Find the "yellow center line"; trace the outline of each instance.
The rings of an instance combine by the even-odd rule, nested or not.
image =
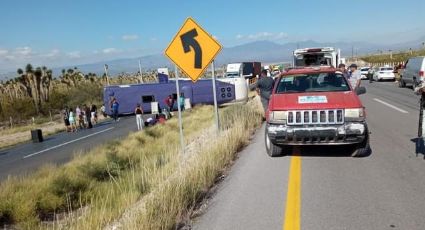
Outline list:
[[[285,217],[283,226],[283,230],[300,230],[301,226],[300,213],[301,215],[301,157],[294,149],[294,153],[291,157],[288,186],[287,197],[286,202]]]

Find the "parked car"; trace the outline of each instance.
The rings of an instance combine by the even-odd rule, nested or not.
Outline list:
[[[360,68],[361,74],[361,78],[362,80],[367,79],[368,79],[367,74],[368,76],[368,72],[370,68],[371,67],[362,67]]]
[[[353,90],[345,77],[334,68],[328,67],[313,68],[291,69],[283,73],[280,77],[276,79],[274,89],[271,96],[268,110],[266,114],[265,145],[267,154],[272,157],[289,154],[288,146],[301,145],[344,145],[353,151],[351,156],[367,156],[371,151],[369,144],[369,133],[365,117],[365,109],[357,95],[367,92],[364,87],[359,87]]]
[[[395,78],[394,69],[391,67],[379,67],[374,71],[374,74],[373,78],[375,81],[388,80],[395,80]]]
[[[399,83],[399,87],[404,87],[408,84],[411,84],[414,88],[424,79],[425,65],[425,56],[418,56],[420,57],[415,57],[411,58],[406,62],[405,67],[401,74]]]

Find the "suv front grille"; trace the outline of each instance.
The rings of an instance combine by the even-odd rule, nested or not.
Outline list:
[[[295,111],[288,111],[287,116],[287,124],[290,125],[301,125],[328,124],[343,124],[344,122],[344,113],[343,109],[336,109],[334,110],[317,110]]]

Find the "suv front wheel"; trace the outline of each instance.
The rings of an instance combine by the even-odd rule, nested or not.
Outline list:
[[[360,144],[355,147],[354,151],[353,151],[351,156],[354,157],[360,158],[361,157],[366,157],[370,155],[372,151],[370,146],[369,135],[367,135],[364,141]]]
[[[277,157],[287,155],[289,150],[288,151],[289,147],[285,146],[279,146],[272,143],[269,137],[267,132],[267,128],[266,127],[265,136],[265,145],[267,154],[271,157]]]

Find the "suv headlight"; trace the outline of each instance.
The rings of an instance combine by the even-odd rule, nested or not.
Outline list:
[[[269,115],[269,122],[272,123],[278,123],[282,124],[286,123],[287,115],[287,111],[271,111]]]
[[[356,108],[354,109],[345,109],[345,121],[364,121],[365,119],[365,113],[364,108]]]

